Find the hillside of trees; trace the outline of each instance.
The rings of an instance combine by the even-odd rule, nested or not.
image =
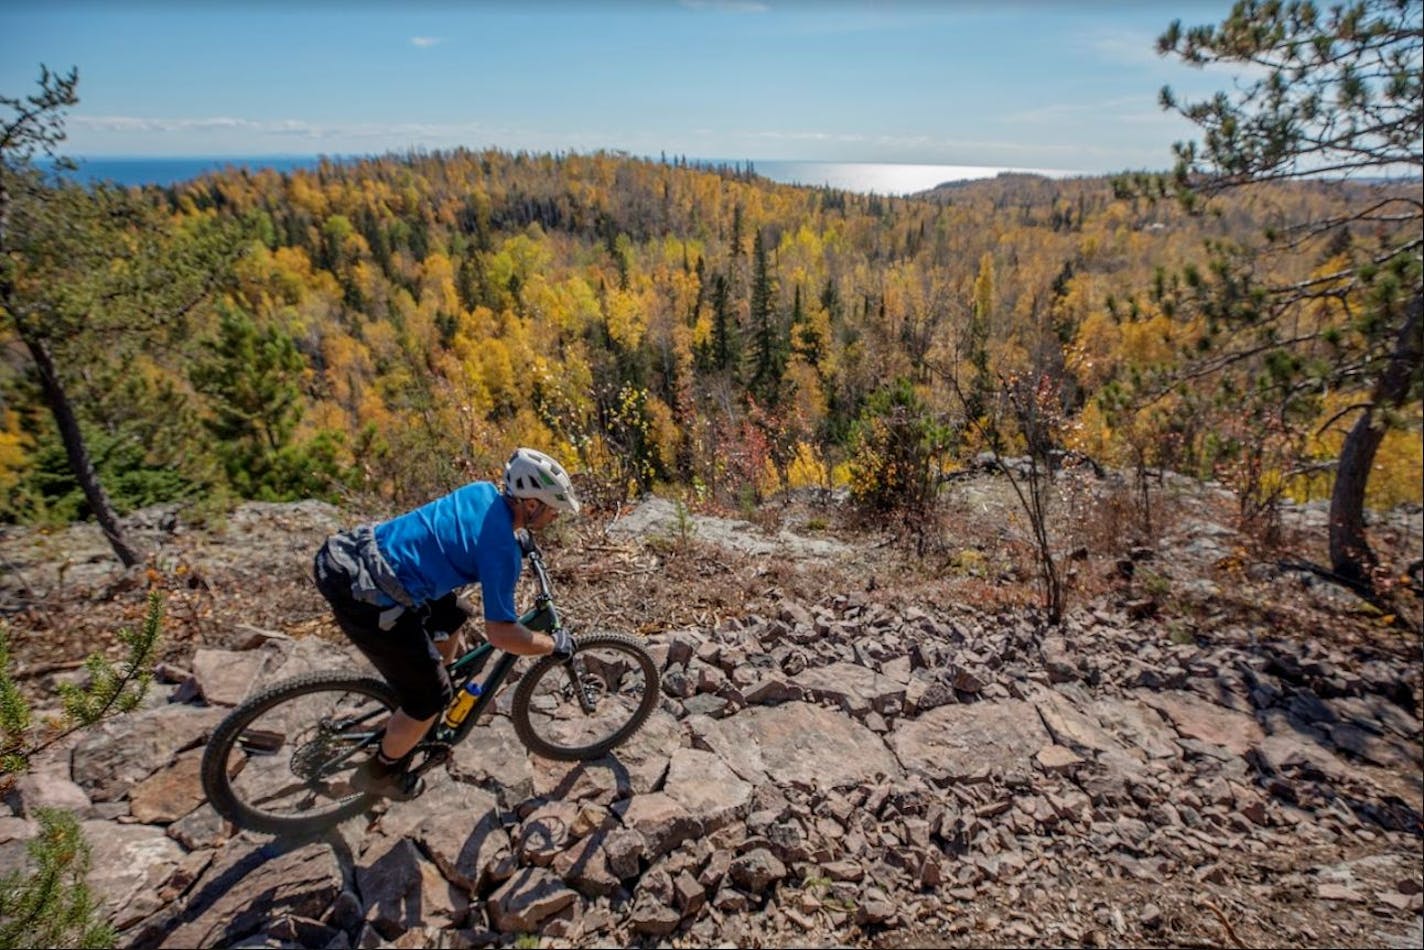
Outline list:
[[[412,152],[291,172],[230,170],[167,188],[83,187],[44,175],[34,158],[58,158],[79,75],[41,69],[37,92],[0,101],[0,520],[46,522],[94,516],[123,565],[140,563],[115,511],[174,498],[220,509],[229,499],[359,495],[377,509],[409,504],[496,469],[512,444],[536,445],[570,461],[593,503],[611,505],[662,484],[694,503],[751,506],[786,488],[845,486],[863,510],[909,514],[920,547],[933,532],[940,481],[980,455],[1028,457],[1027,491],[1014,487],[1032,524],[1050,602],[1055,554],[1049,531],[1052,471],[1067,459],[1132,472],[1145,535],[1151,535],[1150,479],[1168,470],[1221,481],[1237,494],[1242,524],[1269,541],[1281,499],[1330,498],[1327,576],[1375,600],[1402,575],[1379,561],[1367,537],[1366,507],[1420,502],[1424,385],[1424,222],[1419,0],[1365,0],[1330,8],[1239,0],[1219,25],[1167,28],[1156,49],[1190,64],[1249,67],[1229,91],[1191,103],[1162,88],[1159,103],[1195,124],[1202,138],[1175,144],[1172,172],[1060,180],[1013,174],[901,198],[772,184],[744,166],[719,167],[606,153]]]
[[[705,168],[611,154],[547,155],[457,151],[389,156],[285,174],[233,170],[167,188],[62,190],[94,228],[83,256],[54,239],[46,274],[102,296],[156,268],[165,282],[221,280],[192,307],[146,320],[143,308],[55,339],[56,357],[104,482],[120,509],[171,499],[336,497],[355,491],[405,505],[497,468],[513,444],[539,445],[571,461],[596,499],[610,503],[665,482],[700,500],[743,505],[789,487],[851,485],[863,498],[889,500],[904,482],[891,441],[911,438],[936,471],[950,471],[984,448],[986,418],[1011,453],[1030,435],[1014,393],[1031,393],[1059,448],[1083,452],[1106,466],[1142,464],[1217,478],[1256,496],[1321,497],[1341,432],[1330,420],[1359,396],[1349,386],[1302,388],[1295,368],[1263,356],[1222,375],[1184,372],[1221,328],[1186,303],[1211,261],[1206,245],[1259,242],[1268,231],[1377,202],[1391,187],[1312,182],[1262,187],[1198,216],[1122,181],[1005,175],[901,199],[775,184],[741,168]],[[9,520],[69,520],[87,514],[32,371],[11,333],[0,373],[0,515]],[[1376,506],[1420,499],[1420,432],[1417,404],[1387,437],[1369,495]],[[1274,282],[1307,282],[1384,243],[1386,235],[1345,230],[1269,259]],[[1304,316],[1319,342],[1291,360],[1330,360],[1352,328],[1349,306],[1324,299]],[[160,249],[144,248],[139,227],[161,232]],[[217,259],[223,273],[176,273]],[[82,273],[110,253],[110,267]],[[906,414],[923,423],[906,436]]]

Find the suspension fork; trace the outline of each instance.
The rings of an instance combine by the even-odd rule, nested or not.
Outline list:
[[[520,624],[531,630],[552,634],[562,626],[552,596],[552,587],[540,553],[535,545],[530,544],[527,556],[534,574],[538,591],[533,608],[520,618]],[[597,704],[589,689],[585,687],[580,669],[576,662],[577,654],[564,664],[582,711],[587,715],[595,712]]]
[[[577,665],[578,658],[576,654],[564,663],[581,709],[585,715],[591,715],[596,711],[597,703],[593,691],[584,684],[581,672]]]

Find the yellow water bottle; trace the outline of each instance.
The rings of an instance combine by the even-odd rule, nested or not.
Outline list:
[[[472,680],[465,684],[446,713],[443,721],[446,726],[453,729],[461,724],[474,706],[481,693],[480,684]]]

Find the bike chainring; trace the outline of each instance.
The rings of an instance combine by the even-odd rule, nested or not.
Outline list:
[[[453,752],[453,746],[448,742],[431,741],[422,743],[416,747],[409,772],[419,775],[433,768],[448,762]]]

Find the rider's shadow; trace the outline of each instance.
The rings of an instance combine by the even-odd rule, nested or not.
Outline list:
[[[557,878],[587,893],[611,893],[617,890],[620,880],[612,875],[612,865],[605,865],[604,843],[622,827],[609,805],[644,789],[635,787],[635,777],[615,754],[585,763],[558,763],[561,773],[553,784],[540,783],[540,791],[512,802],[509,787],[493,783],[492,790],[499,798],[498,808],[485,815],[460,848],[458,864],[472,895],[482,894],[507,881],[513,889],[508,900],[523,901],[552,883],[535,868],[546,867]],[[579,811],[586,803],[600,806],[605,812],[593,827],[577,828],[586,817]],[[492,926],[500,927],[499,910],[491,906]],[[490,839],[497,829],[499,845],[492,844]],[[507,843],[508,849],[496,854],[495,850]]]
[[[415,847],[393,847],[383,854],[353,855],[350,832],[354,822],[371,822],[369,812],[340,828],[313,835],[241,843],[242,839],[231,840],[179,909],[149,925],[128,944],[138,950],[155,950],[162,947],[227,946],[264,931],[282,917],[321,919],[349,934],[358,932],[363,916],[381,931],[380,922],[419,922],[441,909],[426,906],[424,889],[383,894],[372,883],[363,889],[359,882],[417,878],[410,865],[419,861]],[[456,849],[440,849],[440,841],[451,841],[448,814],[425,814],[420,801],[386,806],[385,814],[357,835],[383,832],[388,838],[418,840],[450,884],[467,894],[479,894],[521,869],[508,828],[540,803],[557,800],[597,802],[606,806],[640,791],[627,766],[614,753],[594,761],[568,764],[555,783],[530,797],[509,802],[509,787],[481,782],[492,801]],[[570,872],[577,875],[611,829],[593,829]],[[355,871],[359,904],[342,895],[348,874]]]
[[[514,872],[517,864],[509,837],[504,831],[498,810],[491,810],[484,815],[461,845],[453,866],[442,868],[447,878],[464,887],[473,895],[486,890],[493,881],[504,879]]]
[[[405,837],[372,845],[355,869],[355,884],[363,902],[365,919],[384,940],[395,940],[407,931],[423,925],[444,930],[466,917],[469,902],[468,889],[451,879],[448,873],[439,875],[429,866],[415,841]]]
[[[635,788],[633,778],[627,767],[614,753],[594,760],[569,764],[566,771],[556,784],[540,797],[552,800],[602,800],[611,789],[613,800],[623,799],[637,792],[647,790]]]

